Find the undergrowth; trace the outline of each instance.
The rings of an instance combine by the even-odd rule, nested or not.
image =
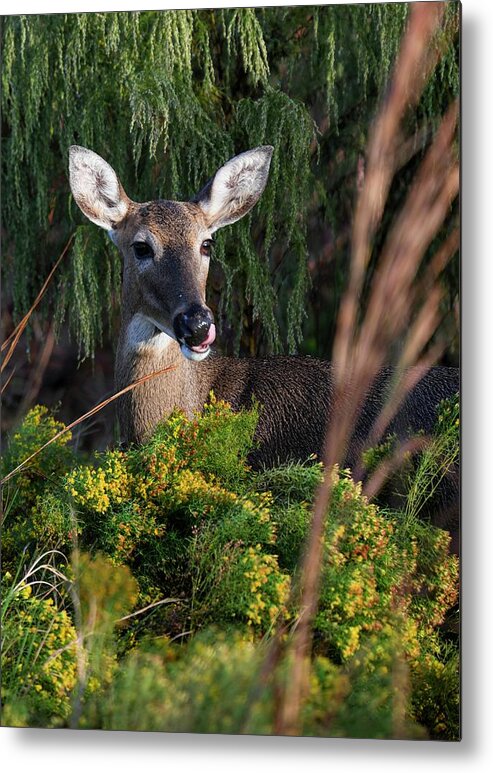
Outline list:
[[[57,439],[4,486],[2,609],[2,685],[3,725],[268,734],[275,732],[277,698],[287,671],[283,658],[265,679],[264,663],[273,632],[283,622],[285,642],[298,616],[296,586],[297,567],[309,526],[314,493],[322,479],[322,467],[313,460],[255,473],[247,465],[258,416],[257,408],[236,414],[212,396],[202,415],[189,419],[177,411],[159,426],[147,444],[124,451],[114,449],[82,461],[71,449],[68,434]],[[303,734],[352,737],[458,739],[459,735],[458,644],[443,634],[443,621],[457,602],[458,562],[449,552],[449,535],[401,511],[389,512],[367,502],[347,470],[337,470],[324,538],[324,565],[319,607],[315,621],[310,686],[303,713]],[[13,435],[2,463],[4,475],[61,428],[49,411],[36,406]],[[458,416],[454,405],[444,406],[431,449],[450,450]],[[422,463],[433,475],[418,471],[420,491],[437,480],[431,452]],[[414,514],[417,500],[411,485],[409,500]]]

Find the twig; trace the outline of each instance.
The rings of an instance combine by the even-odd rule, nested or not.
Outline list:
[[[23,416],[27,409],[34,401],[40,390],[44,374],[49,363],[55,344],[55,335],[51,325],[48,330],[44,344],[33,374],[31,380],[31,384],[22,401],[17,411],[17,417]]]
[[[177,603],[184,600],[183,599],[173,598],[167,598],[152,603],[138,610],[116,620],[115,623],[119,623],[139,615],[151,609],[159,606],[165,604],[173,603]]]
[[[50,272],[30,309],[8,337],[2,344],[1,351],[10,346],[1,364],[0,372],[2,372],[10,360],[20,338],[25,329],[32,314],[39,304],[55,272],[68,250],[75,235],[72,234],[59,257]]]
[[[1,393],[2,395],[8,386],[16,371],[16,367],[14,367],[6,380],[2,385],[0,394]]]
[[[168,366],[151,373],[144,376],[98,404],[80,417],[65,427],[17,466],[15,469],[10,472],[0,481],[0,485],[3,485],[24,467],[43,450],[73,428],[105,407],[114,400],[138,386],[148,381],[169,371],[176,369],[177,366]]]

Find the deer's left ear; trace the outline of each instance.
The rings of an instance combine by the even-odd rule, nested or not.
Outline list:
[[[258,200],[266,186],[273,149],[273,146],[261,146],[233,157],[225,165],[220,168],[193,200],[200,206],[206,217],[209,226],[212,231],[235,222],[248,213]]]

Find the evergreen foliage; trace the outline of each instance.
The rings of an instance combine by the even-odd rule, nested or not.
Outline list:
[[[129,195],[139,201],[155,197],[186,199],[192,196],[229,156],[261,143],[275,146],[270,182],[252,216],[219,234],[216,257],[225,277],[210,293],[212,305],[223,327],[222,342],[229,351],[274,352],[298,349],[304,332],[307,348],[325,354],[331,338],[331,326],[347,265],[347,241],[336,249],[328,290],[313,286],[308,306],[309,264],[320,260],[320,231],[331,229],[334,239],[346,232],[354,199],[358,157],[363,153],[369,124],[393,61],[408,12],[407,3],[345,6],[78,14],[3,17],[2,108],[2,224],[4,231],[4,278],[12,296],[16,320],[27,310],[70,234],[76,238],[42,306],[42,314],[60,326],[66,317],[83,356],[93,354],[110,328],[119,302],[119,259],[114,248],[95,227],[87,227],[68,194],[67,155],[69,144],[83,144],[104,156],[118,172]],[[459,86],[457,47],[453,42],[458,20],[458,5],[449,2],[443,38],[436,42],[446,50],[414,119],[435,121]],[[457,275],[450,275],[451,298],[456,296]]]

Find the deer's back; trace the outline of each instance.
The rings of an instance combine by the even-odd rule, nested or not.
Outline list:
[[[261,410],[255,438],[259,445],[250,455],[249,460],[255,470],[292,461],[305,461],[313,454],[322,455],[328,421],[338,421],[334,412],[334,378],[331,363],[307,357],[273,357],[268,359],[236,360],[215,357],[209,362],[214,372],[212,387],[216,395],[230,402],[235,410],[251,406],[253,398],[260,404]],[[436,423],[438,406],[443,399],[450,398],[459,391],[459,372],[456,368],[436,367],[428,372],[407,395],[399,410],[387,429],[387,434],[395,434],[400,441],[421,432],[430,433]],[[459,552],[459,471],[458,464],[442,481],[420,515],[431,520],[433,524],[451,531],[453,552]],[[361,449],[385,402],[393,371],[389,368],[382,371],[367,395],[345,458],[341,463],[352,468],[359,461]],[[395,494],[382,495],[385,503],[400,506],[402,501],[394,502]]]
[[[309,357],[279,357],[260,359],[234,359],[218,357],[209,360],[214,372],[212,387],[217,396],[230,402],[234,410],[251,406],[253,398],[261,405],[261,411],[256,436],[259,446],[252,454],[251,461],[255,467],[271,466],[293,460],[305,460],[313,454],[321,455],[328,421],[333,408],[334,378],[331,363]],[[437,408],[441,400],[452,396],[459,391],[459,376],[456,368],[436,367],[430,370],[408,394],[387,431],[403,439],[419,432],[431,433],[437,416]],[[366,396],[345,462],[352,465],[357,447],[365,440],[384,404],[393,369],[384,369]],[[337,421],[337,415],[331,419]]]

